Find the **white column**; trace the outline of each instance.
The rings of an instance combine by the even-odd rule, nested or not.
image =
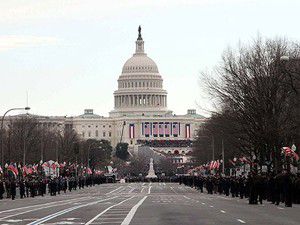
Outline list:
[[[134,95],[134,100],[135,98],[134,103],[135,108],[137,105],[137,95]]]
[[[132,95],[129,95],[129,106],[132,107]]]

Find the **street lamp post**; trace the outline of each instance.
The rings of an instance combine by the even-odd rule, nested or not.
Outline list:
[[[4,162],[4,158],[3,143],[3,138],[4,130],[3,132],[4,119],[7,114],[11,111],[16,110],[30,110],[30,107],[26,107],[22,108],[12,108],[6,111],[2,117],[1,122],[1,146],[0,144],[1,148],[1,163],[3,166]]]

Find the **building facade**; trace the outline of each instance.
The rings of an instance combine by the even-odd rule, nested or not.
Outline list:
[[[120,142],[128,142],[130,151],[134,152],[138,151],[139,146],[148,146],[154,150],[166,154],[176,155],[180,163],[187,160],[183,157],[181,161],[179,156],[185,156],[192,152],[191,142],[195,136],[199,127],[205,122],[206,118],[196,113],[196,110],[188,110],[186,115],[175,115],[168,109],[167,92],[163,87],[163,79],[155,62],[145,53],[143,40],[140,27],[136,44],[134,55],[126,61],[122,69],[121,74],[118,79],[118,89],[113,93],[114,97],[114,109],[109,112],[109,117],[105,117],[95,114],[92,109],[85,109],[84,114],[74,117],[54,117],[38,116],[41,126],[52,127],[56,129],[72,128],[80,135],[82,139],[105,139],[111,142],[112,146],[116,146]]]

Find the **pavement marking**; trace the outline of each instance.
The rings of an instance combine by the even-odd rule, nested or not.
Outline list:
[[[276,208],[283,210],[285,208],[279,207]]]
[[[129,200],[135,197],[136,196],[133,196],[120,202],[107,208],[103,211],[90,220],[86,223],[84,224],[87,225],[91,224],[102,215],[112,208],[116,206],[120,205]]]
[[[238,222],[245,224],[246,222],[240,219],[237,219]]]
[[[73,200],[69,200],[64,203],[60,204],[58,204],[50,205],[33,209],[25,211],[10,215],[6,216],[0,218],[0,221],[9,218],[24,214],[31,212],[36,211],[43,209],[49,208],[57,206],[67,205],[75,201]],[[7,210],[10,211],[12,210]],[[3,212],[5,212],[4,210]]]
[[[133,188],[127,193],[132,193],[134,189],[135,191],[135,188],[134,188]]]
[[[107,195],[112,193],[124,187],[121,186],[105,194]]]
[[[144,196],[143,199],[140,200],[130,211],[127,215],[125,219],[124,220],[121,225],[129,225],[135,214],[138,208],[140,207],[147,197],[148,196]]]
[[[28,225],[38,225],[50,220],[57,217],[72,211],[83,207],[92,205],[108,200],[113,199],[118,197],[120,196],[116,196],[109,198],[100,200],[93,202],[85,204],[82,205],[69,208],[66,209],[53,214],[51,214],[47,216],[37,220],[31,223],[27,224]]]
[[[151,190],[152,186],[149,186],[148,193],[149,195],[151,192]]]
[[[219,211],[222,213],[226,213],[226,211],[222,210]]]
[[[211,205],[210,205],[211,208],[215,207]]]
[[[171,187],[169,188],[176,194],[178,193],[173,189],[175,188]]]
[[[204,205],[206,204],[202,202],[201,204]]]
[[[67,203],[66,202],[79,200],[85,198],[85,199],[89,199],[91,197],[81,197],[79,198],[75,198],[67,200],[63,200],[59,201],[46,203],[42,204],[33,205],[24,207],[16,208],[8,210],[0,211],[0,215],[2,213],[14,211],[22,209],[32,208],[35,207],[39,207],[45,205],[49,205],[47,206],[62,202],[63,202]]]
[[[192,198],[190,198],[186,196],[182,196],[185,198],[190,200]]]
[[[144,186],[141,190],[141,194],[143,192],[144,188]]]

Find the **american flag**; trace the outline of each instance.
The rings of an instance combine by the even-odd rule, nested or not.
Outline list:
[[[173,135],[178,135],[178,124],[177,123],[173,123],[172,127],[173,125],[173,130],[172,128],[173,132]]]
[[[149,123],[145,123],[145,135],[149,136],[150,134],[150,124]]]
[[[159,125],[159,135],[163,135],[164,133],[164,125],[165,124],[161,123]]]
[[[153,135],[158,135],[158,124],[157,123],[153,123]]]
[[[170,125],[167,121],[165,124],[165,135],[170,135]]]

